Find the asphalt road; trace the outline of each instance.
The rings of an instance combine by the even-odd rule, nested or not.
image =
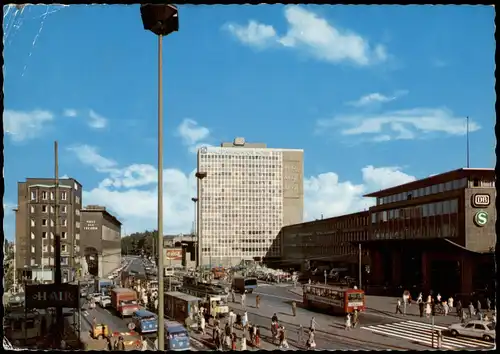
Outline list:
[[[248,294],[246,300],[248,308],[249,321],[255,323],[259,326],[270,327],[270,318],[274,311],[287,329],[290,344],[297,347],[302,348],[303,344],[297,343],[298,323],[302,324],[304,328],[308,327],[313,315],[318,323],[316,336],[317,349],[327,349],[350,350],[371,349],[375,350],[386,349],[415,349],[419,350],[428,349],[418,344],[394,338],[388,338],[357,329],[351,331],[347,334],[344,329],[345,318],[341,316],[335,316],[300,308],[302,301],[301,296],[292,293],[282,285],[276,286],[259,286],[253,294]],[[359,318],[361,326],[382,325],[392,323],[395,319],[362,313]],[[298,308],[297,318],[291,317],[291,301],[296,301]],[[255,307],[255,297],[258,293],[261,297],[261,305],[259,311]]]
[[[255,295],[260,294],[261,298],[280,309],[283,308],[283,312],[287,315],[291,313],[291,301],[295,301],[300,308],[303,300],[302,297],[287,290],[291,287],[275,286],[260,286],[254,293],[247,296],[247,304],[255,304]],[[376,325],[389,323],[394,321],[394,319],[365,313],[360,314],[360,321],[363,326]],[[329,315],[319,312],[309,310],[311,317],[319,318],[323,318],[325,321],[332,322],[332,324],[344,325],[345,320],[345,316],[337,316]]]
[[[145,275],[145,269],[141,259],[139,258],[132,258],[130,262],[126,268],[127,271],[132,271],[142,275]]]

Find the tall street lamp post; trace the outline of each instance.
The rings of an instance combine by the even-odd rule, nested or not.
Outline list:
[[[200,253],[201,253],[199,249],[201,245],[200,238],[201,233],[202,235],[202,225],[201,221],[202,205],[201,190],[202,192],[202,180],[207,177],[207,173],[205,172],[197,172],[195,175],[198,181],[198,206],[197,231],[196,242],[197,240],[196,257],[196,265],[197,267],[201,267],[200,260]]]
[[[194,243],[195,261],[195,268],[197,265],[197,222],[196,218],[197,220],[196,214],[197,216],[197,206],[198,198],[194,197],[190,199],[193,201],[194,205],[194,216],[193,223],[194,221],[193,228],[193,235]]]
[[[162,85],[162,37],[179,30],[178,11],[176,5],[154,4],[145,4],[140,7],[142,21],[145,29],[150,31],[158,36],[158,216],[158,238],[157,242],[158,254],[158,285],[159,289],[158,296],[158,350],[164,351],[164,296],[163,259],[162,255],[163,247],[163,102],[162,98],[163,94]]]

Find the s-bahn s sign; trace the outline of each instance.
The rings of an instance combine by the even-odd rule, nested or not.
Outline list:
[[[488,221],[489,217],[488,218],[488,213],[484,211],[480,211],[476,213],[474,217],[474,222],[477,226],[482,227],[486,225]]]
[[[488,194],[474,194],[472,197],[472,206],[477,208],[481,208],[489,206],[491,201],[490,199],[490,195]]]

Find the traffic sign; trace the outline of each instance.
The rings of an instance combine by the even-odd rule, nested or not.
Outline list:
[[[132,331],[133,330],[135,329],[135,324],[132,322],[131,321],[128,325],[128,329]]]
[[[487,212],[485,211],[480,211],[476,213],[474,217],[474,221],[477,226],[482,227],[486,225],[488,221],[489,217]]]

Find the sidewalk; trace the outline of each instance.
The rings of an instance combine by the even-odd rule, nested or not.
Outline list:
[[[380,296],[366,295],[365,298],[367,306],[366,309],[366,313],[372,315],[376,316],[391,317],[398,320],[409,320],[428,323],[430,321],[426,316],[420,317],[419,306],[415,303],[410,304],[412,305],[406,307],[406,315],[395,314],[398,297],[392,297]],[[456,312],[456,308],[453,308],[451,312],[447,316],[439,315],[434,317],[435,324],[448,327],[449,325],[460,322]],[[303,296],[302,288],[290,288],[289,292],[293,293],[300,296]],[[403,306],[402,309],[404,311]]]

